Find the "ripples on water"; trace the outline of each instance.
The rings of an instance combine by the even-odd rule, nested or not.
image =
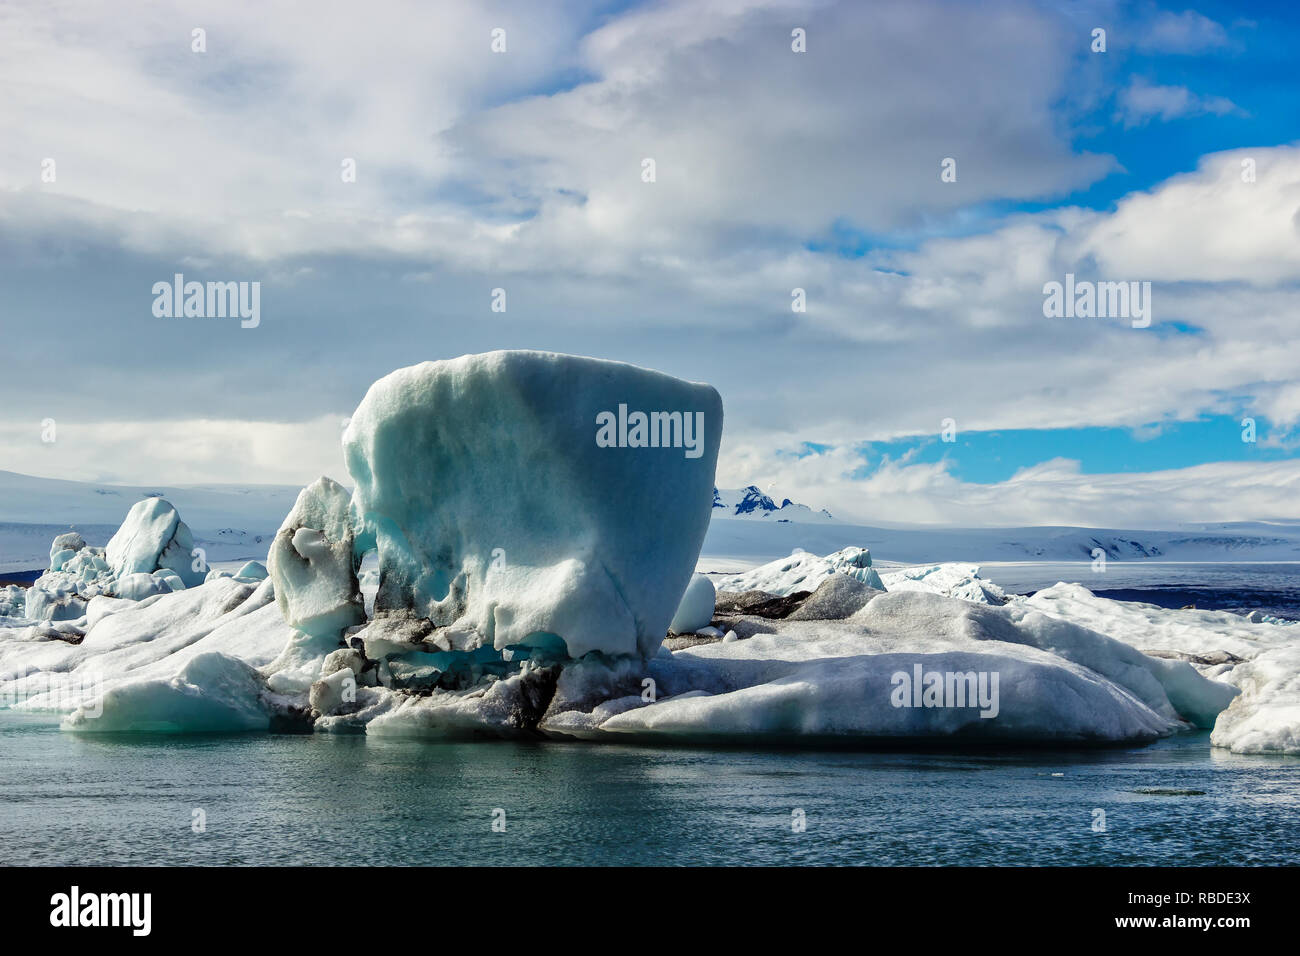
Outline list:
[[[1234,756],[1209,748],[1207,733],[1183,735],[1147,747],[1070,752],[930,754],[716,750],[534,742],[443,742],[331,736],[96,737],[63,734],[49,719],[0,713],[0,843],[7,864],[873,864],[1107,864],[1111,865],[1296,864],[1300,758]],[[1094,807],[1106,810],[1106,832],[1093,832]],[[206,812],[206,832],[190,829],[195,808]],[[1133,792],[1143,787],[1205,794],[1146,795]],[[506,832],[492,832],[495,808],[505,810]],[[807,831],[792,832],[792,812],[805,812]]]

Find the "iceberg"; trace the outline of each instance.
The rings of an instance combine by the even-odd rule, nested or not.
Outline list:
[[[1035,594],[1025,602],[1026,606],[1103,631],[1167,663],[1193,667],[1198,672],[1238,691],[1229,705],[1203,726],[1212,726],[1211,744],[1238,753],[1300,753],[1300,634],[1295,623],[1218,611],[1189,609],[1173,610],[1135,602],[1117,601],[1100,597],[1081,585],[1061,583]]]
[[[540,352],[498,352],[402,368],[372,385],[342,436],[351,489],[325,477],[302,489],[271,543],[267,560],[197,578],[188,560],[191,535],[172,506],[156,497],[137,503],[105,549],[89,547],[76,533],[61,534],[51,545],[51,569],[25,594],[4,590],[0,631],[0,705],[63,714],[69,731],[185,732],[289,729],[384,735],[532,735],[599,740],[714,739],[760,743],[934,739],[1077,745],[1147,741],[1182,730],[1213,727],[1212,743],[1244,753],[1300,750],[1300,627],[1217,612],[1175,611],[1105,600],[1078,586],[1058,585],[1027,598],[1007,594],[971,564],[937,564],[878,573],[866,548],[850,547],[822,556],[800,552],[742,573],[712,577],[694,573],[712,507],[723,408],[715,390],[623,364]]]
[[[49,569],[36,580],[24,598],[24,616],[35,621],[78,621],[85,615],[88,602],[101,594],[138,600],[200,584],[205,576],[193,559],[193,539],[190,530],[170,503],[159,497],[148,497],[135,503],[105,548],[88,547],[81,535],[73,531],[57,535],[51,545]]]
[[[722,422],[722,402],[715,389],[621,363],[542,352],[501,351],[399,369],[371,385],[343,436],[346,465],[353,481],[358,549],[377,548],[380,578],[374,615],[422,618],[449,631],[455,649],[524,646],[554,636],[574,659],[590,654],[654,656],[690,579],[708,526]],[[611,417],[621,425],[613,446],[597,441]],[[687,447],[685,421],[702,422],[693,435],[699,448]]]
[[[104,556],[116,577],[137,572],[149,574],[160,569],[169,569],[175,572],[188,587],[202,582],[204,574],[193,567],[193,539],[189,527],[183,522],[175,508],[162,497],[149,497],[133,505],[119,529],[106,545]]]
[[[859,547],[847,547],[824,557],[800,550],[785,558],[780,558],[743,573],[724,576],[714,582],[718,591],[741,592],[757,590],[776,596],[787,596],[800,591],[813,592],[834,573],[846,574],[877,590],[886,590],[885,586],[872,564],[870,550]]]

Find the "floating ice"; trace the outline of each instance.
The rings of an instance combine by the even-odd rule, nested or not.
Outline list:
[[[785,558],[781,558],[740,574],[721,577],[714,583],[719,591],[742,592],[752,590],[760,590],[778,596],[786,596],[799,591],[815,591],[831,574],[844,573],[878,590],[885,590],[885,586],[871,564],[870,550],[858,547],[847,547],[824,557],[800,550]]]
[[[561,639],[573,659],[591,652],[653,656],[688,583],[708,525],[723,411],[715,389],[621,363],[540,352],[505,351],[398,369],[372,386],[351,419],[343,443],[362,535],[378,547],[380,578],[375,615],[425,618],[459,636],[452,643],[463,651],[485,644],[502,650],[551,635]],[[598,429],[615,430],[611,447],[597,443]]]
[[[1081,585],[1061,583],[1036,593],[1026,605],[1106,633],[1150,654],[1195,667],[1200,673],[1237,688],[1242,693],[1213,722],[1212,744],[1240,753],[1300,753],[1300,636],[1290,622],[1257,620],[1225,611],[1173,610],[1141,603],[1117,601],[1097,596]]]
[[[981,578],[979,565],[956,562],[908,568],[886,573],[882,576],[883,587],[890,591],[919,591],[950,596],[977,603],[998,605],[1006,602],[1005,592],[995,584]]]
[[[1189,723],[1201,723],[1228,704],[1234,689],[1201,677],[1187,663],[1153,660],[1106,636],[1020,607],[985,607],[944,596],[922,593],[880,594],[844,622],[769,620],[769,634],[693,647],[653,661],[651,671],[666,697],[595,720],[588,716],[558,713],[541,725],[544,730],[578,736],[605,736],[776,739],[798,736],[853,737],[940,737],[956,735],[980,739],[1071,742],[1137,741],[1167,734]],[[895,674],[913,674],[918,666],[924,675],[996,677],[998,700],[990,717],[977,706],[899,706]]]

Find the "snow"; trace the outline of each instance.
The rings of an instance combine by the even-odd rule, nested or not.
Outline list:
[[[714,612],[716,593],[714,585],[707,576],[698,573],[693,575],[682,597],[679,605],[669,625],[668,629],[671,634],[680,634],[696,632],[709,626]]]
[[[500,651],[543,634],[557,635],[574,659],[590,652],[652,656],[660,644],[694,567],[708,524],[722,417],[721,401],[715,389],[620,363],[541,352],[506,351],[400,368],[372,385],[344,432],[344,450],[363,536],[378,546],[381,581],[374,614],[423,617],[465,635],[465,649],[488,643]],[[703,417],[698,457],[687,447],[600,447],[596,440],[601,416],[661,412]]]

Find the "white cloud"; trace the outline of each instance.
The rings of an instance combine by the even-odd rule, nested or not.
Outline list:
[[[836,445],[935,432],[948,416],[964,430],[1151,424],[1213,412],[1258,414],[1295,424],[1294,357],[1300,345],[1300,148],[1262,147],[1205,156],[1197,169],[1123,198],[1112,211],[1064,208],[984,224],[985,203],[1049,198],[1085,187],[1115,167],[1111,158],[1077,153],[1069,135],[1078,102],[1101,102],[1078,22],[1036,2],[912,3],[661,2],[609,14],[597,27],[582,4],[429,4],[317,5],[308,19],[292,4],[159,3],[140,10],[78,8],[75,28],[57,4],[20,0],[0,6],[0,82],[17,94],[0,100],[0,199],[7,338],[27,361],[10,362],[0,393],[11,421],[66,420],[68,446],[34,449],[25,424],[0,434],[0,468],[103,480],[300,482],[336,468],[336,434],[319,423],[349,414],[371,380],[402,364],[499,347],[553,348],[623,359],[718,385],[727,404],[726,484],[758,480],[772,451],[810,440]],[[150,285],[180,269],[210,278],[263,280],[263,324],[256,331],[150,316]],[[1155,324],[1145,331],[1107,320],[1045,320],[1041,286],[1066,274],[1154,282]],[[983,498],[922,464],[895,463],[871,486],[891,502],[916,489],[915,515],[944,514],[944,494]],[[1143,40],[1168,52],[1221,47],[1215,30],[1185,12]],[[859,259],[834,252],[836,229],[867,247]],[[508,285],[510,313],[488,313],[488,292]],[[488,29],[506,26],[510,52],[490,53]],[[910,249],[872,249],[877,235],[917,240]],[[190,28],[207,28],[209,53],[189,52]],[[808,53],[790,51],[791,26],[808,29]],[[38,182],[43,156],[57,158],[58,182]],[[342,184],[338,163],[355,156],[359,181]],[[957,159],[957,182],[939,181],[940,159]],[[807,290],[808,312],[790,312],[792,288]],[[657,182],[640,182],[641,159],[656,159]],[[1255,161],[1255,182],[1241,179],[1244,159]]]
[[[1227,32],[1222,25],[1198,12],[1189,9],[1178,13],[1171,11],[1160,11],[1135,26],[1135,46],[1143,52],[1177,54],[1198,54],[1229,47],[1231,42]]]
[[[306,422],[282,422],[211,419],[148,421],[112,421],[54,418],[52,432],[44,420],[27,422],[9,420],[0,426],[0,460],[5,470],[47,477],[113,483],[207,484],[212,483],[306,485],[322,474],[347,481],[341,448],[342,420],[336,416],[323,416]]]
[[[948,463],[912,463],[888,460],[877,465],[866,478],[849,477],[864,461],[848,452],[840,450],[793,460],[756,451],[741,456],[760,485],[798,489],[803,503],[828,508],[839,518],[870,524],[922,523],[962,527],[1066,525],[1125,528],[1168,528],[1192,522],[1287,519],[1300,519],[1300,461],[1214,463],[1179,469],[1141,473],[1083,474],[1076,460],[1055,459],[1020,471],[1005,481],[987,484],[965,483],[952,474]]]
[[[1126,127],[1140,126],[1154,119],[1166,122],[1178,118],[1209,114],[1222,116],[1242,111],[1229,99],[1218,96],[1201,96],[1183,86],[1154,84],[1141,77],[1134,77],[1126,87],[1117,96],[1118,109],[1117,118],[1122,119]]]

